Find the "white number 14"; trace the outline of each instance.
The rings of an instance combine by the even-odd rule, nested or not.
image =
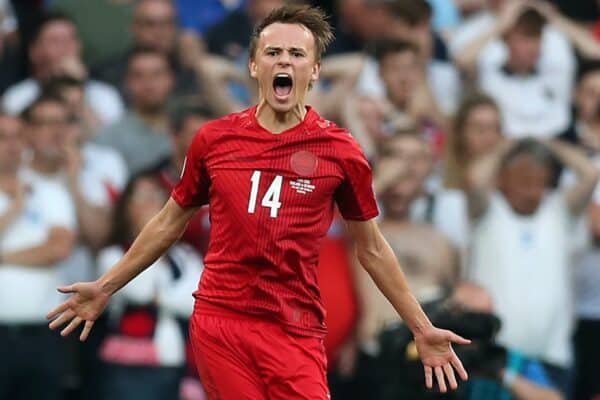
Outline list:
[[[278,209],[281,207],[280,197],[283,179],[282,176],[277,175],[266,192],[261,202],[261,206],[270,208],[270,218],[277,218]],[[260,181],[261,171],[255,170],[250,178],[252,183],[248,206],[248,213],[252,214],[255,212],[258,192]]]

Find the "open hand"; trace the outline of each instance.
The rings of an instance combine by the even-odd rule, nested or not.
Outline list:
[[[105,308],[109,300],[110,296],[102,290],[100,283],[96,282],[77,283],[69,286],[58,288],[59,292],[72,295],[47,315],[47,319],[54,319],[49,325],[50,329],[54,330],[68,322],[70,323],[61,331],[61,336],[67,336],[83,322],[85,322],[80,338],[81,342],[86,340],[95,322]]]
[[[468,379],[467,373],[459,359],[452,348],[451,343],[462,344],[469,344],[470,340],[465,339],[448,330],[444,330],[432,327],[420,335],[415,337],[415,341],[418,353],[424,366],[425,378],[426,385],[429,389],[433,388],[433,374],[435,373],[439,389],[443,393],[447,392],[446,378],[451,389],[456,389],[458,385],[455,375],[455,370],[463,381]]]

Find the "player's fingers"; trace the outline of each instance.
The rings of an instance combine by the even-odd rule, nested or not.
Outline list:
[[[49,328],[53,330],[57,328],[73,318],[76,314],[71,310],[69,309],[49,324]]]
[[[80,341],[85,341],[89,335],[90,332],[94,324],[94,321],[85,321],[85,323],[84,327],[80,336]]]
[[[49,320],[53,319],[65,311],[69,308],[69,305],[67,301],[65,301],[48,313],[46,317]]]
[[[431,367],[429,366],[424,366],[425,380],[426,386],[429,390],[430,389],[433,387],[433,372]]]
[[[449,338],[448,336],[449,341],[453,342],[453,343],[465,345],[471,343],[471,341],[458,335],[453,332],[449,331]]]
[[[76,316],[61,332],[61,336],[66,336],[68,335],[75,329],[80,325],[83,320],[80,317]]]
[[[439,388],[441,393],[446,393],[447,389],[444,377],[444,375],[442,367],[435,367],[434,371],[435,373]]]
[[[454,371],[451,365],[448,363],[443,366],[444,371],[449,384],[451,389],[455,390],[458,386],[455,375]]]
[[[76,284],[73,284],[71,285],[59,287],[56,289],[61,293],[66,294],[75,292],[76,290]]]
[[[451,360],[450,361],[452,365],[462,380],[465,381],[468,379],[468,374],[464,367],[463,367],[462,363],[458,357],[453,352]]]

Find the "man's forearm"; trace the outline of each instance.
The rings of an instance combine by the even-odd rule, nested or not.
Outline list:
[[[166,206],[162,209],[160,213],[153,217],[138,236],[130,248],[123,257],[114,267],[99,278],[103,291],[111,295],[117,291],[155,262],[170,246],[178,240],[185,230],[189,219],[196,210],[186,210],[174,216],[169,210],[169,208],[178,207],[171,198]]]
[[[51,267],[68,257],[72,251],[75,240],[75,234],[65,228],[53,228],[47,241],[37,246],[21,250],[9,252],[0,255],[0,264],[9,264],[30,267]]]
[[[93,249],[98,249],[105,245],[110,233],[111,225],[111,213],[109,207],[100,207],[89,204],[85,199],[78,186],[71,186],[71,192],[75,200],[76,206],[77,217],[80,233],[84,241],[90,245]]]
[[[383,237],[375,251],[359,251],[358,256],[359,260],[365,269],[369,274],[379,289],[392,305],[415,336],[420,334],[425,330],[432,327],[432,324],[423,311],[420,305],[410,290],[403,272],[392,250]]]

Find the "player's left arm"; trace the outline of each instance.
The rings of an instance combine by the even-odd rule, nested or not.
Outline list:
[[[369,274],[377,286],[394,307],[403,320],[413,333],[419,354],[424,366],[426,383],[427,388],[433,388],[433,374],[435,373],[440,391],[447,392],[446,379],[452,389],[456,389],[458,385],[455,376],[455,370],[463,380],[467,380],[467,373],[452,348],[451,343],[466,344],[471,342],[447,330],[442,330],[434,327],[411,292],[401,267],[392,250],[380,231],[375,219],[365,221],[347,221],[348,230],[355,241],[357,258],[363,267]]]

